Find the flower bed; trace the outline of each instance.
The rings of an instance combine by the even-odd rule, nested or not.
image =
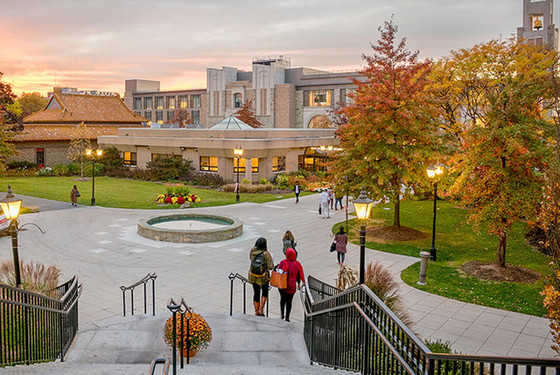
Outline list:
[[[191,206],[195,203],[201,202],[201,198],[194,194],[190,194],[190,189],[188,186],[181,184],[175,184],[168,183],[166,186],[166,194],[160,194],[156,199],[157,202],[161,204],[177,204],[181,205],[188,202]]]

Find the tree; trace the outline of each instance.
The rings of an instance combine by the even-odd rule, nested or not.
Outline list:
[[[44,98],[39,93],[36,92],[32,93],[23,93],[17,101],[22,109],[21,117],[24,118],[40,110],[44,109],[48,102],[48,99]]]
[[[252,108],[252,100],[248,100],[243,103],[241,108],[236,112],[234,116],[245,123],[255,128],[260,128],[263,124],[259,122]]]
[[[185,125],[191,123],[191,119],[189,110],[183,108],[179,108],[179,109],[174,110],[174,115],[172,121],[171,119],[171,123],[174,123],[179,124],[180,127],[185,127]]]
[[[490,233],[498,237],[497,264],[505,268],[507,232],[516,220],[534,221],[539,213],[545,174],[551,150],[547,138],[551,131],[551,124],[544,116],[544,106],[551,93],[549,73],[554,63],[554,52],[512,40],[494,40],[463,50],[453,52],[447,64],[454,66],[456,74],[452,79],[457,88],[454,100],[461,105],[460,112],[464,119],[460,133],[461,148],[455,159],[455,168],[459,174],[451,190],[460,196],[464,204],[472,207],[470,219],[476,230],[482,222],[488,224]]]
[[[15,102],[16,97],[12,90],[11,84],[7,84],[2,81],[3,72],[0,72],[0,173],[4,173],[5,169],[6,160],[16,152],[15,147],[12,143],[8,142],[12,139],[13,134],[12,130],[19,127],[20,124],[18,120],[19,116],[19,107]]]
[[[83,177],[84,167],[84,161],[87,161],[86,154],[86,150],[91,148],[91,132],[82,121],[74,130],[70,140],[70,144],[68,152],[68,158],[71,160],[80,164],[80,176]]]
[[[349,123],[339,126],[338,134],[343,151],[336,153],[333,168],[334,176],[340,180],[346,175],[353,176],[354,190],[358,190],[361,185],[366,185],[374,199],[389,197],[394,206],[394,226],[400,227],[400,199],[409,191],[403,188],[425,183],[425,164],[434,158],[433,154],[440,146],[441,142],[437,131],[436,108],[427,92],[428,76],[432,64],[428,61],[418,61],[418,52],[412,53],[406,49],[406,38],[397,43],[395,39],[398,29],[391,19],[378,29],[382,35],[376,45],[370,44],[374,52],[373,56],[362,55],[368,65],[361,71],[362,79],[355,79],[356,91],[351,96],[354,102],[343,109]]]

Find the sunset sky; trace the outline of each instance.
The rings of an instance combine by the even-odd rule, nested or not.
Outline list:
[[[375,42],[379,35],[377,28],[394,13],[394,21],[399,27],[399,37],[407,37],[408,49],[420,51],[421,57],[435,58],[448,54],[449,50],[470,47],[476,43],[501,36],[510,37],[522,23],[522,0],[281,0],[271,1],[235,0],[161,0],[155,1],[133,0],[0,0],[0,72],[4,73],[3,81],[13,84],[14,93],[39,92],[45,95],[55,85],[124,93],[124,79],[138,78],[160,80],[162,90],[206,87],[206,68],[228,66],[250,71],[252,57],[283,55],[291,59],[292,67],[304,66],[328,70],[359,69],[362,63],[361,54],[370,52],[369,42]]]

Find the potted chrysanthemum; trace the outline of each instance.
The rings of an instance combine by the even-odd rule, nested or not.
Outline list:
[[[183,315],[177,313],[177,325],[176,329],[177,335],[177,347],[179,350],[183,350],[183,354],[187,356],[187,337],[190,341],[188,349],[189,357],[194,356],[199,351],[207,348],[212,340],[212,332],[210,327],[204,318],[200,314],[187,312]],[[171,347],[173,346],[173,315],[166,322],[164,330],[164,338],[166,343]],[[184,348],[181,347],[181,320],[183,318],[184,330],[183,336]],[[189,322],[188,326],[189,328],[187,333],[187,319]]]

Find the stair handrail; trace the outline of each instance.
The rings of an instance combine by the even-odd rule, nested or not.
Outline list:
[[[152,280],[152,315],[155,316],[155,280],[157,279],[157,275],[154,271],[154,273],[149,273],[141,279],[134,283],[128,286],[119,286],[122,292],[123,308],[123,316],[126,316],[126,299],[125,294],[127,290],[130,290],[131,310],[131,315],[134,315],[134,290],[138,285],[143,285],[144,297],[144,314],[148,313],[147,312],[147,289],[146,285],[148,281]]]
[[[248,279],[238,273],[229,273],[228,277],[230,281],[230,304],[229,315],[232,316],[233,310],[234,287],[234,281],[237,279],[241,281],[243,285],[243,314],[246,314],[246,284],[249,283]],[[269,302],[266,305],[266,315],[268,318],[269,312]],[[269,291],[271,288],[269,285]]]
[[[168,373],[169,367],[169,363],[168,359],[164,358],[157,358],[153,360],[152,359],[149,370],[149,375],[154,375],[156,369],[156,365],[163,364],[162,375],[167,375]]]
[[[192,316],[192,309],[187,304],[183,297],[177,304],[172,297],[168,302],[167,307],[173,315],[173,334],[172,357],[173,375],[176,375],[176,364],[177,360],[176,356],[177,346],[177,313],[181,316],[181,329],[180,333],[181,337],[180,360],[180,366],[182,370],[184,367],[184,353],[185,344],[184,340],[185,336],[185,330],[184,321],[186,318],[187,324],[186,323],[187,340],[186,344],[187,362],[188,365],[190,362],[190,352],[189,354],[190,346],[190,320]]]

